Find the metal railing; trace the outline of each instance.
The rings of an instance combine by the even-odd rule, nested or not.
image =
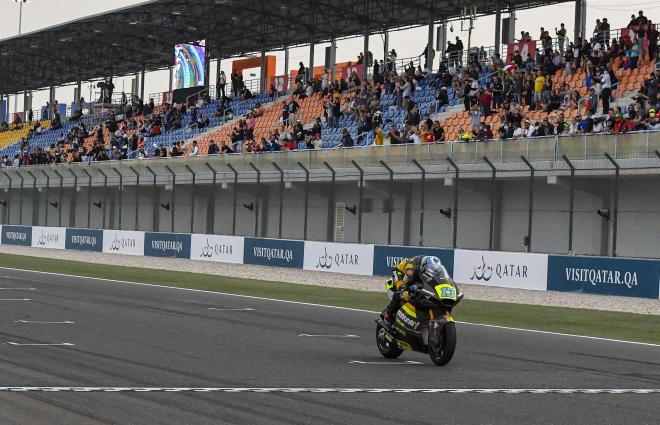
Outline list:
[[[561,162],[564,154],[572,160],[603,160],[605,152],[618,159],[657,158],[655,151],[660,150],[660,132],[645,131],[614,135],[604,134],[569,136],[558,136],[477,142],[453,142],[372,146],[336,149],[310,150],[228,154],[221,157],[225,163],[230,164],[237,169],[247,169],[249,163],[271,168],[273,161],[287,171],[297,171],[299,162],[311,169],[326,169],[325,162],[336,168],[350,168],[353,161],[364,167],[380,167],[380,160],[392,166],[414,166],[413,159],[424,165],[448,165],[450,157],[456,164],[483,164],[484,156],[497,163],[518,163],[522,154],[532,162]]]
[[[425,166],[449,166],[450,160],[458,164],[484,165],[484,156],[494,163],[519,163],[521,155],[526,157],[530,162],[563,162],[564,155],[573,161],[588,160],[603,160],[606,153],[617,159],[656,159],[660,150],[660,131],[645,131],[619,134],[601,134],[528,138],[471,142],[453,142],[371,146],[335,149],[311,149],[288,151],[225,154],[214,157],[178,158],[150,158],[145,160],[154,164],[171,161],[203,160],[210,161],[217,165],[224,164],[237,170],[252,170],[252,165],[270,170],[275,162],[286,172],[296,172],[300,170],[299,163],[311,170],[327,170],[327,164],[335,168],[352,168],[354,162],[363,167],[381,167],[381,160],[391,166],[401,166],[416,167],[415,162]],[[81,166],[75,162],[72,166]]]

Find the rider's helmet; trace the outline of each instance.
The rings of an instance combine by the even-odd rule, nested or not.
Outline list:
[[[451,281],[447,272],[440,259],[434,256],[426,256],[422,258],[419,275],[421,280],[426,284],[433,286],[444,283],[450,283]]]

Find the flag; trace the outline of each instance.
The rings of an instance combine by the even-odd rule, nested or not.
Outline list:
[[[517,71],[517,65],[515,64],[511,64],[509,65],[505,65],[505,66],[501,68],[500,72],[504,74],[512,74],[516,69]]]

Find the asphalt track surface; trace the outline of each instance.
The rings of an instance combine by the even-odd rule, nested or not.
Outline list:
[[[2,269],[0,273],[0,326],[0,424],[432,424],[551,424],[656,424],[660,422],[660,394],[633,390],[660,389],[660,347],[458,324],[459,343],[454,360],[446,367],[435,367],[425,355],[410,352],[391,362],[379,356],[374,342],[375,326],[372,313],[209,293]],[[617,395],[604,390],[622,389]],[[429,391],[393,392],[400,389]],[[21,345],[17,344],[65,344],[73,345]],[[460,321],[460,307],[454,312]]]

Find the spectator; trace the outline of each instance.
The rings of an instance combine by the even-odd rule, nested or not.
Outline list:
[[[403,138],[399,130],[398,129],[396,124],[393,124],[390,128],[388,133],[388,137],[390,140],[390,144],[395,145],[402,144],[403,142]]]
[[[221,70],[217,82],[217,93],[216,97],[219,99],[223,99],[226,97],[226,93],[225,89],[226,85],[226,77],[225,72]]]
[[[341,134],[342,134],[341,141],[341,146],[346,147],[352,147],[354,146],[354,142],[348,130],[349,129],[343,128]]]
[[[566,31],[564,23],[560,23],[560,29],[555,28],[555,33],[556,33],[559,50],[561,56],[564,56],[564,50],[567,31]]]
[[[199,149],[198,144],[196,140],[193,140],[192,145],[192,147],[188,156],[198,156],[199,154]]]
[[[234,153],[234,152],[231,146],[228,145],[226,141],[222,141],[221,143],[221,147],[220,149],[221,153],[226,154]]]

